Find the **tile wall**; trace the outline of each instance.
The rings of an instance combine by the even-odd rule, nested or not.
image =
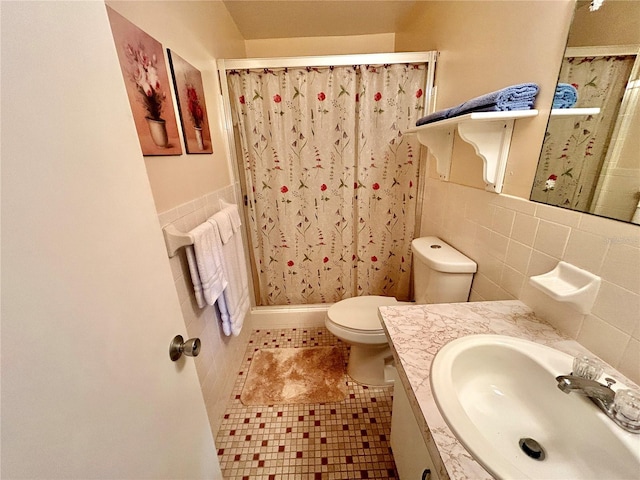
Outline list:
[[[187,331],[188,338],[199,337],[202,342],[201,354],[194,359],[214,437],[220,425],[226,404],[234,387],[235,375],[242,361],[251,329],[249,314],[239,337],[227,337],[223,334],[219,317],[219,313],[215,307],[208,307],[201,309],[197,306],[193,293],[193,288],[184,250],[180,249],[179,254],[169,259]],[[187,232],[206,220],[220,209],[219,202],[221,198],[230,203],[235,203],[234,185],[231,185],[159,214],[160,227],[172,224],[180,231]]]
[[[505,195],[499,195],[460,185],[429,179],[426,185],[423,209],[421,234],[438,236],[477,262],[479,266],[472,285],[471,301],[518,299],[530,306],[538,315],[579,342],[634,381],[640,384],[640,226],[548,206]],[[600,276],[603,282],[590,315],[582,315],[529,286],[528,277],[545,273],[553,269],[560,259]]]

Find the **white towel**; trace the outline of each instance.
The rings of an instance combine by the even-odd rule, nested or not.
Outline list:
[[[230,241],[235,232],[231,218],[228,211],[231,207],[226,207],[214,215],[212,218],[214,218],[219,230],[222,243],[225,245]]]
[[[233,230],[234,233],[238,231],[239,227],[242,225],[240,215],[238,209],[235,204],[228,203],[223,200],[220,200],[221,209],[229,215]]]
[[[222,264],[222,246],[219,233],[216,225],[210,222],[206,222],[193,229],[190,233],[194,239],[194,245],[186,247],[186,252],[196,300],[199,307],[203,308],[207,305],[213,305],[220,296],[228,284]]]
[[[196,261],[194,249],[192,245],[187,245],[185,249],[187,259],[191,277],[194,289],[194,292],[197,304],[202,309],[206,304],[203,293],[201,280]]]
[[[218,300],[218,305],[222,319],[223,331],[227,336],[232,334],[236,336],[240,333],[245,317],[250,307],[248,283],[246,263],[242,241],[241,232],[239,231],[233,233],[227,242],[222,244],[222,262],[224,274],[229,283]],[[209,222],[227,226],[231,225],[229,214],[223,210],[210,217]],[[235,209],[237,214],[237,206],[233,205],[230,209]],[[219,229],[222,241],[222,228]]]

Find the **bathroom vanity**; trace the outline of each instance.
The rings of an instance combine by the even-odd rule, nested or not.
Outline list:
[[[410,471],[413,478],[417,467],[421,472],[426,468],[436,472],[432,477],[440,480],[489,479],[495,478],[475,460],[453,433],[445,421],[435,401],[430,380],[430,369],[435,356],[442,347],[455,339],[475,334],[493,334],[519,338],[537,343],[574,356],[585,354],[595,356],[575,341],[570,339],[539,318],[522,301],[503,301],[380,307],[380,317],[390,342],[398,373],[396,389],[401,404],[408,401],[410,408],[400,408],[399,416],[401,436],[396,432],[392,421],[392,447],[396,443],[395,450],[427,451],[429,459],[422,455],[398,453],[394,451],[400,476]],[[607,364],[601,361],[606,375],[631,388],[638,388],[633,383]],[[414,428],[407,421],[407,413],[412,411],[415,418]],[[394,395],[394,414],[395,418],[396,399]],[[417,438],[416,431],[423,437]]]

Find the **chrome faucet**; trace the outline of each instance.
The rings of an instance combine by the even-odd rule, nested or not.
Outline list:
[[[596,381],[572,375],[564,375],[556,377],[558,384],[558,388],[565,393],[575,392],[588,397],[601,408],[609,409],[613,404],[615,396],[615,392],[610,387],[614,382],[610,383],[606,386]]]
[[[633,433],[640,433],[640,426],[626,421],[617,414],[614,400],[617,393],[610,388],[616,381],[610,378],[606,378],[607,386],[596,381],[573,375],[563,375],[556,378],[560,390],[567,394],[574,392],[586,396],[615,423],[626,431]]]

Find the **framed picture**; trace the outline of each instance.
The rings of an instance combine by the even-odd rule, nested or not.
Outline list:
[[[137,132],[143,155],[182,155],[176,118],[162,44],[157,41],[109,7],[107,7],[110,24]]]
[[[187,153],[191,154],[208,153],[213,153],[211,138],[206,108],[201,72],[167,48],[179,110],[184,140]]]

